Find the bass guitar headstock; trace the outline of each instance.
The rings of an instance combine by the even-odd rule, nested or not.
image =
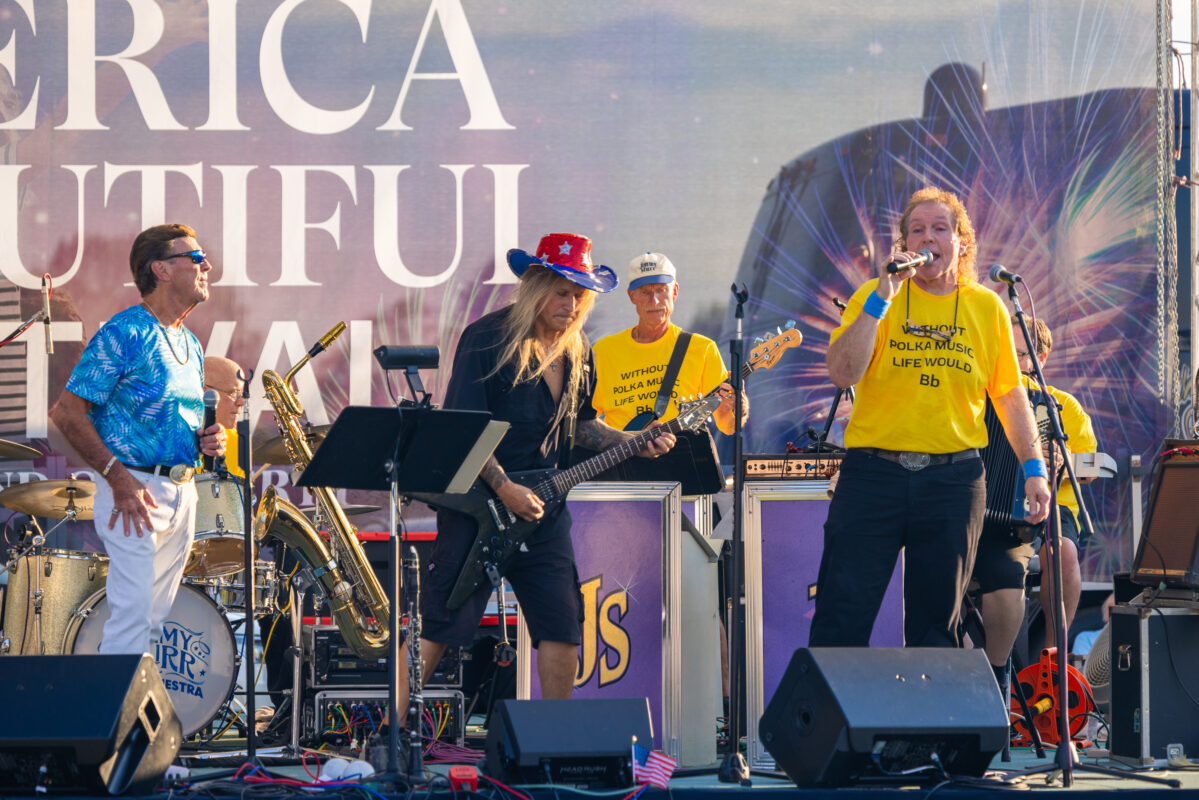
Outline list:
[[[782,353],[789,349],[799,346],[802,342],[802,333],[795,327],[795,323],[792,319],[786,323],[785,327],[776,329],[777,333],[768,339],[757,338],[746,362],[749,369],[765,368],[769,369],[773,367]]]

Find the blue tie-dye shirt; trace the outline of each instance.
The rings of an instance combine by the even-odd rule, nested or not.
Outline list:
[[[139,305],[126,309],[109,320],[88,343],[66,386],[67,390],[93,404],[89,416],[103,441],[122,463],[135,466],[196,464],[199,454],[197,436],[203,417],[203,357],[198,339],[185,328],[166,330],[145,308]]]

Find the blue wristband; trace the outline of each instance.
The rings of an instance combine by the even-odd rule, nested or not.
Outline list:
[[[1048,475],[1044,461],[1040,458],[1033,458],[1023,462],[1023,471],[1025,479],[1036,477],[1041,477],[1047,479]]]
[[[873,290],[867,297],[863,304],[862,309],[863,312],[877,319],[881,320],[886,313],[890,305],[890,301],[882,298]]]

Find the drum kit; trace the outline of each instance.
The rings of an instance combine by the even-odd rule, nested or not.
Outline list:
[[[186,563],[183,580],[164,626],[155,655],[163,681],[176,707],[185,736],[192,736],[213,722],[233,696],[241,661],[235,630],[245,622],[243,486],[225,474],[201,473],[195,477],[198,494],[195,538]],[[0,505],[30,517],[18,542],[11,543],[4,566],[8,574],[7,588],[0,581],[0,655],[98,653],[103,628],[110,615],[105,589],[109,560],[107,555],[46,547],[47,535],[66,522],[93,520],[94,481],[71,478],[13,485],[0,491]],[[254,560],[253,609],[256,618],[277,613],[280,582],[274,561]],[[43,455],[31,447],[0,439],[0,459],[36,459]],[[287,458],[280,440],[271,440],[259,451],[263,460]],[[46,534],[36,522],[37,517],[59,520]],[[376,506],[346,506],[349,514],[378,510]]]
[[[155,656],[165,685],[172,698],[187,736],[195,734],[211,722],[232,697],[241,660],[233,630],[244,622],[243,533],[242,492],[238,482],[215,474],[197,475],[197,529],[180,588],[165,623]],[[104,624],[110,615],[105,588],[109,560],[107,555],[46,547],[47,536],[36,523],[39,516],[64,522],[92,520],[96,485],[91,481],[72,478],[63,480],[39,480],[0,490],[0,505],[30,517],[19,541],[11,544],[4,565],[8,574],[7,588],[0,584],[0,655],[97,653]],[[276,613],[279,589],[274,561],[255,561],[254,606],[255,617]],[[24,445],[0,440],[0,459],[34,459],[43,454]]]

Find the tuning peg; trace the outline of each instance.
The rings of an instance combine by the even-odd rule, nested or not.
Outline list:
[[[791,330],[795,328],[796,324],[794,320],[788,320],[784,327],[787,330]]]
[[[753,341],[753,347],[755,348],[760,347],[764,343],[764,339],[761,337],[756,337]]]

